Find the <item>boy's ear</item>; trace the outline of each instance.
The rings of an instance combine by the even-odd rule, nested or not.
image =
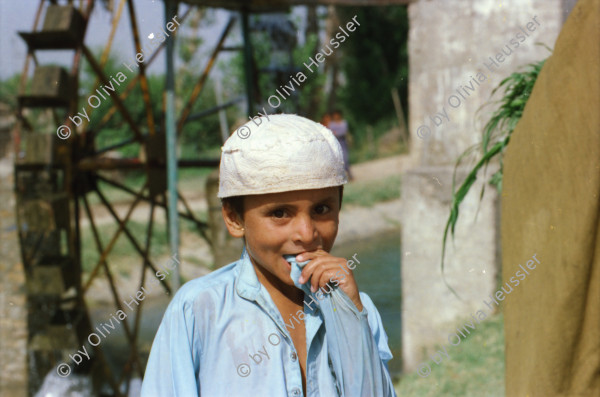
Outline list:
[[[244,236],[245,231],[243,223],[240,218],[240,217],[235,211],[229,204],[226,203],[222,205],[222,214],[227,228],[231,236],[236,238],[240,238]]]

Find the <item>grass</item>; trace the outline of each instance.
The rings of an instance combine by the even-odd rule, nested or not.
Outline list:
[[[431,374],[425,378],[419,376],[416,372],[403,376],[396,386],[397,396],[417,396],[421,397],[454,396],[478,397],[483,396],[504,396],[504,348],[503,315],[499,314],[485,318],[470,335],[457,346],[452,346],[447,343],[438,347],[441,351],[444,345],[450,358],[443,357],[443,361],[438,365],[428,358],[426,362],[431,366]]]
[[[376,180],[363,181],[350,183],[344,187],[343,205],[357,205],[365,207],[371,207],[376,203],[386,201],[395,200],[400,198],[401,184],[401,179],[400,175],[396,175]]]
[[[402,143],[398,138],[391,141],[383,139],[382,138],[393,129],[398,129],[397,119],[394,117],[383,119],[372,125],[354,125],[354,132],[351,127],[350,133],[355,143],[349,146],[350,164],[355,164],[380,158],[383,158],[404,153],[408,153],[408,147],[406,143]]]

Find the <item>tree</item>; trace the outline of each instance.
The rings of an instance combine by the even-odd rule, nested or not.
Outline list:
[[[408,112],[407,100],[408,92],[408,21],[407,8],[403,6],[390,6],[386,7],[338,8],[339,18],[342,22],[350,20],[356,15],[360,26],[343,45],[344,56],[341,62],[346,83],[339,92],[342,106],[351,114],[350,118],[361,124],[374,123],[383,118],[395,117],[395,112],[390,88],[398,87],[404,114]]]

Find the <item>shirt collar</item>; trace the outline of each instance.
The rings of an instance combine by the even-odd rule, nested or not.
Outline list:
[[[280,329],[284,335],[289,335],[282,318],[279,312],[269,294],[259,281],[256,274],[255,270],[245,246],[238,264],[239,272],[236,278],[235,284],[235,288],[238,295],[243,298],[255,302],[262,307]],[[305,303],[305,321],[307,332],[307,351],[319,329],[324,322],[318,306],[314,307],[310,306],[307,311]],[[264,293],[260,292],[264,289]]]
[[[239,272],[236,281],[236,290],[239,296],[249,300],[256,301],[261,289],[261,285],[256,275],[255,270],[245,246],[244,246],[242,254],[239,263],[238,262]]]

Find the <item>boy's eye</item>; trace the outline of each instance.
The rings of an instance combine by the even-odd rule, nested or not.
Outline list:
[[[330,210],[329,206],[325,205],[317,205],[319,206],[315,207],[315,212],[320,215],[327,213]]]
[[[272,212],[271,215],[276,218],[283,218],[285,214],[285,211],[282,209],[277,209]]]

